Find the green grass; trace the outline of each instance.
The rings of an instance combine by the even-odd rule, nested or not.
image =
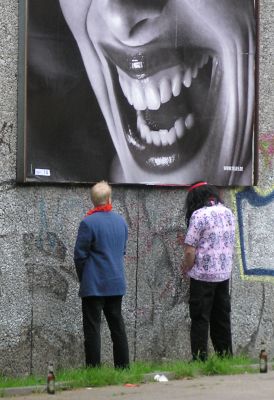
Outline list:
[[[40,385],[45,383],[45,377],[38,377],[33,375],[22,377],[9,377],[1,376],[0,374],[0,394],[2,388],[7,388],[7,387],[11,388],[15,387],[34,386]]]
[[[150,362],[138,362],[132,363],[131,368],[127,370],[118,370],[108,366],[103,366],[100,368],[78,368],[56,371],[56,382],[69,382],[69,386],[74,388],[85,387],[95,387],[111,385],[119,385],[128,383],[137,384],[144,381],[144,375],[150,373],[172,372],[177,380],[188,377],[194,377],[198,375],[218,375],[239,374],[247,372],[258,372],[251,367],[252,360],[245,357],[223,358],[223,359],[213,356],[203,363],[197,361],[192,363],[180,361],[174,361],[158,363]],[[12,378],[0,376],[0,393],[2,388],[29,386],[45,385],[46,377],[32,375],[26,377]]]

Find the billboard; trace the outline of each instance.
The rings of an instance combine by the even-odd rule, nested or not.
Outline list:
[[[93,183],[103,179],[115,184],[184,185],[201,180],[220,186],[253,185],[256,162],[255,119],[256,77],[256,20],[258,4],[252,0],[131,0],[127,2],[120,0],[20,0],[19,89],[18,151],[17,176],[18,182]]]

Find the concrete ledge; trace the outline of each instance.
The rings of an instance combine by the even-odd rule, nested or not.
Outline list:
[[[46,390],[46,385],[35,385],[37,386],[20,387],[0,388],[0,396],[1,398],[6,397],[11,397],[29,395],[35,393],[46,393],[47,389]],[[61,390],[67,390],[72,388],[71,384],[68,382],[59,382],[55,384],[56,390],[56,391]]]
[[[257,370],[257,372],[260,372],[260,365],[258,364],[249,364],[251,365],[247,365],[246,367],[251,368],[255,370]],[[274,369],[272,363],[268,363],[268,371],[270,371]],[[240,366],[235,366],[237,369],[237,367],[239,368],[243,368],[244,366],[242,365],[238,365]]]
[[[28,395],[34,393],[41,393],[46,392],[46,387],[44,386],[30,386],[28,387],[22,387],[6,388],[0,389],[0,397],[8,397],[19,396]]]

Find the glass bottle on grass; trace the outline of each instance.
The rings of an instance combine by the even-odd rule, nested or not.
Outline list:
[[[266,373],[268,369],[267,360],[267,353],[265,348],[265,344],[262,340],[261,345],[261,349],[259,358],[260,364],[260,373]]]
[[[55,394],[55,377],[53,368],[53,364],[51,363],[49,363],[48,367],[47,384],[47,393],[50,394]]]

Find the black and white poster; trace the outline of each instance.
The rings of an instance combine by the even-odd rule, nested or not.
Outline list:
[[[256,46],[257,4],[252,0],[30,0],[20,0],[24,34],[20,46],[21,62],[23,66],[19,113],[19,139],[17,180],[23,182],[52,182],[93,183],[103,179],[115,184],[184,185],[200,180],[221,186],[254,184],[254,160],[256,69]]]

